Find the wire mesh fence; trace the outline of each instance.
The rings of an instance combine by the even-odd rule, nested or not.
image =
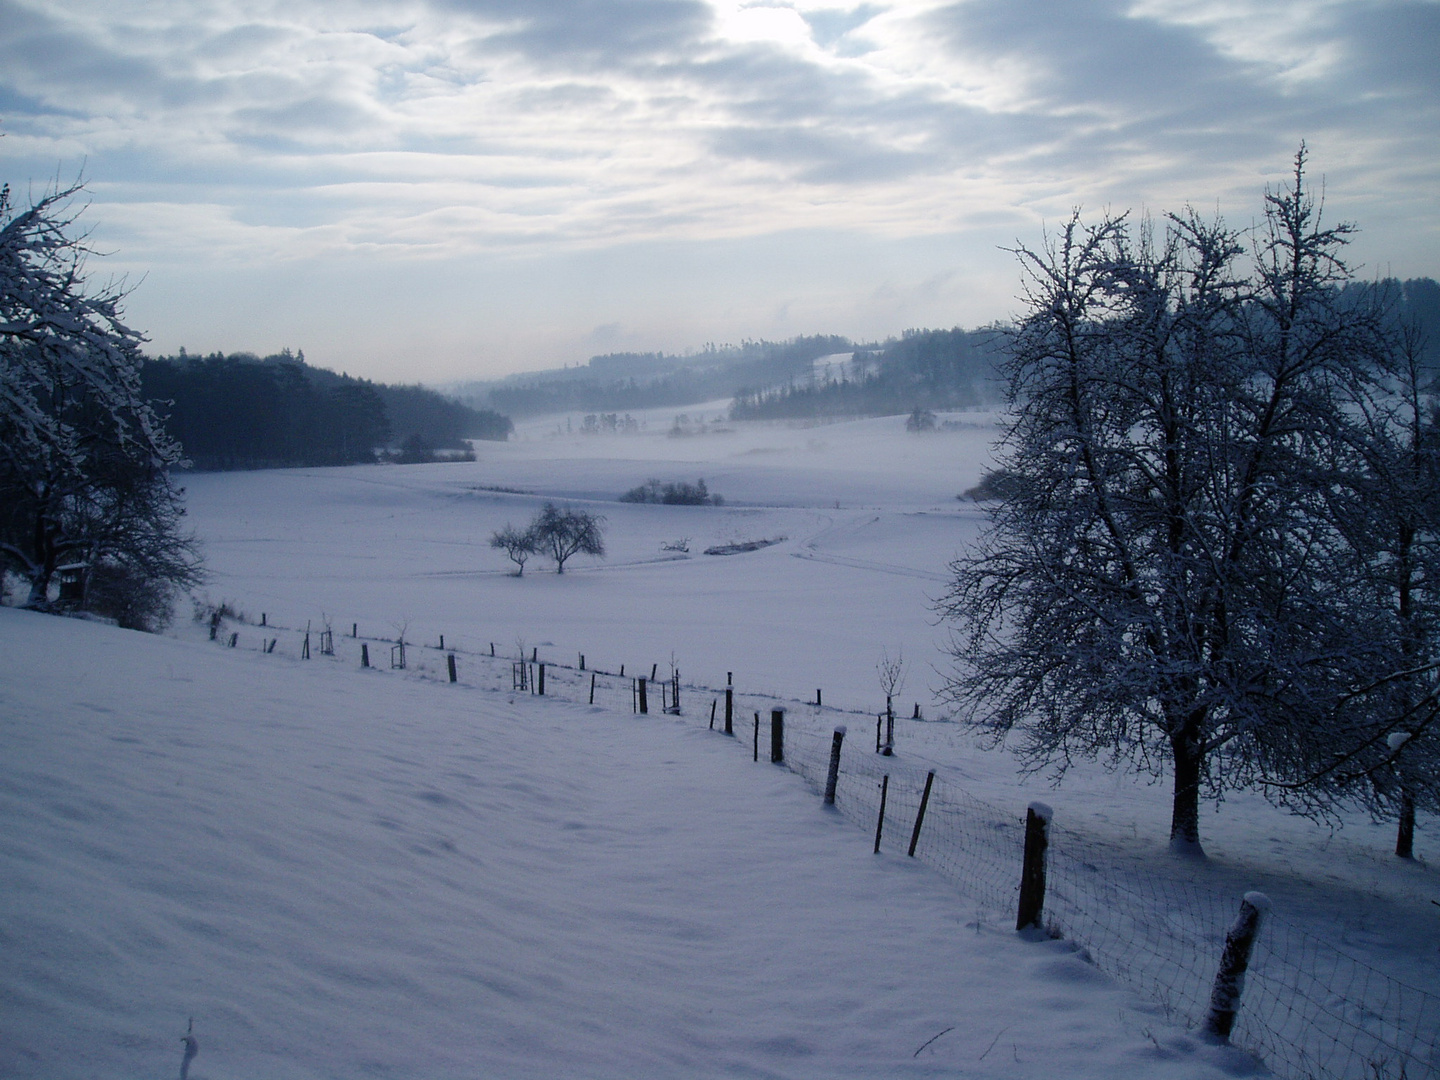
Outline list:
[[[761,761],[770,761],[770,712],[785,709],[784,764],[819,794],[825,787],[836,722],[847,726],[834,802],[838,811],[868,831],[878,829],[880,851],[919,858],[994,916],[1013,917],[1018,897],[1024,834],[1023,808],[1003,809],[976,798],[937,767],[917,832],[929,766],[878,754],[868,729],[874,715],[731,689],[731,721],[736,743]],[[1400,982],[1273,913],[1266,917],[1253,952],[1231,1041],[1261,1058],[1274,1074],[1294,1080],[1413,1080],[1440,1075],[1440,995]],[[1239,899],[1155,872],[1102,857],[1100,846],[1076,831],[1051,826],[1044,908],[1044,927],[1082,946],[1097,967],[1161,1006],[1172,1021],[1193,1028],[1203,1027],[1227,931],[1235,918]],[[648,683],[643,707],[724,731],[725,689],[682,680],[674,670],[602,671],[546,660],[543,680],[537,651],[499,650],[492,643],[487,650],[441,649],[479,663],[467,681],[584,704],[635,714],[643,709],[638,680]],[[220,638],[221,643],[274,654],[279,636],[303,631],[267,622],[258,641]],[[411,675],[445,677],[453,668],[425,663],[423,649],[411,642]],[[401,643],[355,633],[354,642]],[[293,655],[309,657],[297,640]]]

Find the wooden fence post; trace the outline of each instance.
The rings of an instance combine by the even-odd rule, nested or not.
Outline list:
[[[267,626],[267,614],[263,611],[260,624],[263,627]]]
[[[539,696],[545,696],[545,673],[546,665],[542,662],[538,666],[537,692]]]
[[[758,735],[760,719],[760,715],[758,711],[754,713],[754,732],[753,755],[753,760],[758,763]]]
[[[724,734],[733,736],[733,727],[732,723],[733,711],[733,688],[727,684],[725,696]]]
[[[881,753],[882,747],[882,732],[883,714],[877,714],[876,733],[876,754]]]
[[[1027,812],[1022,874],[1016,924],[1017,930],[1041,928],[1046,884],[1046,854],[1048,847],[1048,832],[1053,813],[1049,806],[1038,801],[1030,803]]]
[[[638,710],[640,714],[648,714],[647,685],[647,681],[645,677],[641,676],[637,681],[638,693]]]
[[[358,638],[358,623],[352,623],[352,639]]]
[[[930,771],[927,776],[911,837],[908,852],[909,857],[914,857],[927,808],[935,773]]]
[[[816,697],[816,705],[817,709],[823,708],[822,693],[821,688],[817,688]]]
[[[456,661],[454,653],[450,653],[447,657],[447,662],[449,681],[452,684],[457,682],[457,678]]]
[[[845,725],[837,725],[834,730],[829,768],[824,798],[825,805],[834,805],[835,801],[841,754],[842,745],[847,729]]]
[[[771,763],[784,763],[784,708],[777,708],[771,710]]]
[[[308,660],[311,658],[310,651],[310,633],[307,629],[303,642],[302,651],[302,659]]]
[[[596,681],[596,675],[592,672],[592,677],[590,683],[589,700],[589,704],[593,706]]]
[[[874,853],[878,854],[880,850],[881,840],[888,793],[888,774],[885,774],[882,779],[880,802],[874,844]]]
[[[361,668],[367,668],[370,666],[368,652],[368,643],[362,643],[361,648]]]
[[[1237,918],[1227,934],[1220,964],[1212,991],[1209,1014],[1204,1026],[1205,1033],[1220,1041],[1228,1041],[1239,1007],[1252,948],[1261,922],[1271,905],[1267,895],[1257,892],[1248,892],[1243,897]]]
[[[229,647],[233,648],[236,647],[238,640],[238,632],[232,632],[229,639]]]
[[[894,745],[894,713],[891,695],[887,695],[886,720],[886,733],[885,744],[882,750],[883,756],[892,756]]]
[[[496,654],[495,651],[495,646],[492,641],[490,644],[490,654],[491,658],[494,658]]]
[[[709,730],[714,731],[714,726],[717,706],[718,702],[714,699],[712,699],[712,708],[710,712]]]
[[[581,653],[579,655],[579,670],[583,672],[586,670],[585,658],[585,654]]]

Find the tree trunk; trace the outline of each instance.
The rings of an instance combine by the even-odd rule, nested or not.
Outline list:
[[[1397,833],[1396,856],[1406,859],[1413,859],[1413,847],[1415,824],[1415,804],[1413,796],[1408,788],[1402,788],[1400,794],[1399,819]]]
[[[1183,732],[1171,740],[1174,759],[1175,781],[1170,842],[1171,851],[1178,854],[1200,857],[1204,855],[1199,836],[1198,816],[1202,761],[1194,746],[1194,741]]]

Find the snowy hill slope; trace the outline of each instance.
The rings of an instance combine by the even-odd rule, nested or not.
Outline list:
[[[689,724],[427,681],[330,659],[311,663],[0,608],[0,1075],[49,1079],[177,1076],[186,1017],[194,1016],[200,1048],[193,1079],[350,1077],[1217,1077],[1245,1063],[1177,1031],[1060,945],[1021,942],[916,863],[870,853],[866,836],[820,805],[792,773],[751,762],[729,741]]]

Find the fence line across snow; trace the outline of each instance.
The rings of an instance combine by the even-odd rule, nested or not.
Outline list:
[[[1266,917],[1255,944],[1231,1041],[1261,1058],[1274,1074],[1294,1080],[1411,1080],[1440,1075],[1440,995],[1402,983],[1273,913]],[[1043,926],[1083,947],[1098,968],[1160,1005],[1172,1020],[1199,1031],[1205,1022],[1218,963],[1238,899],[1133,865],[1104,860],[1096,844],[1060,823],[1050,826]],[[834,789],[836,809],[867,832],[876,829],[884,789],[886,825],[877,848],[904,857],[913,842],[915,855],[995,916],[1013,916],[1019,891],[1024,810],[1005,810],[976,798],[938,769],[927,785],[931,765],[873,753],[860,738],[845,742]],[[779,697],[684,681],[672,671],[673,686],[694,702],[693,716],[673,707],[668,714],[707,723],[710,701],[726,701],[726,714],[763,716],[786,706],[783,762],[818,794],[827,789],[836,718],[876,714],[827,706]],[[496,689],[506,689],[505,668],[511,665],[510,691],[536,693],[536,678],[512,675],[534,665],[538,650],[517,662],[488,641],[484,649],[445,648],[443,636],[436,646],[405,640],[412,657],[433,650],[447,659],[433,671],[422,658],[410,664],[407,676],[457,681],[456,656],[461,684],[477,685],[472,665],[481,665]],[[546,660],[545,696],[630,713],[636,711],[636,677],[597,668],[592,657],[588,668]],[[304,656],[302,631],[266,620],[265,635],[289,631],[297,636],[296,657]],[[257,635],[238,646],[274,653],[277,639]],[[354,623],[348,640],[401,645],[396,638],[362,635]],[[911,835],[928,785],[923,828]],[[237,648],[238,630],[224,644]],[[743,751],[750,739],[734,739]]]

